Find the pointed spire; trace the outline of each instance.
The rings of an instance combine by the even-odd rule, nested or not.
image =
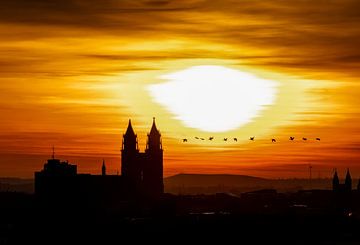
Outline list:
[[[135,151],[138,149],[137,140],[137,136],[134,131],[132,127],[131,120],[130,118],[129,121],[127,129],[124,135],[123,134],[123,139],[122,150],[126,150]]]
[[[105,176],[106,174],[106,170],[105,161],[103,158],[102,171],[102,175]]]
[[[153,150],[162,150],[161,135],[159,131],[156,126],[155,119],[155,117],[153,117],[153,123],[149,135],[148,133],[148,137],[146,149],[148,150],[152,149]]]
[[[333,190],[336,191],[338,190],[340,182],[339,184],[339,178],[337,173],[337,169],[335,167],[334,172],[335,170],[332,183],[333,185]]]
[[[55,148],[53,144],[52,151],[52,159],[55,159]]]
[[[347,170],[346,178],[351,178],[350,172],[348,167]]]
[[[131,120],[130,118],[129,121],[127,129],[125,135],[128,136],[135,136],[135,133],[132,127]]]
[[[335,167],[334,172],[333,180],[335,180],[339,181],[338,172],[337,174],[337,170]]]
[[[348,167],[346,176],[345,181],[345,185],[347,190],[350,191],[352,190],[352,180],[349,169]]]
[[[160,135],[160,133],[157,128],[156,125],[155,121],[155,117],[153,117],[153,123],[150,131],[150,135]]]
[[[345,185],[348,181],[348,183],[351,183],[352,179],[351,178],[350,172],[348,167],[345,180]]]

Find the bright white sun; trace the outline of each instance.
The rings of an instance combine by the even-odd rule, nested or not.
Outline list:
[[[166,108],[179,120],[183,122],[186,126],[209,132],[222,132],[232,130],[238,128],[251,121],[258,116],[265,106],[273,104],[276,94],[276,85],[274,81],[259,78],[252,74],[245,72],[220,66],[194,66],[187,69],[179,71],[174,73],[163,75],[160,78],[168,81],[164,83],[150,85],[149,90],[154,100]]]

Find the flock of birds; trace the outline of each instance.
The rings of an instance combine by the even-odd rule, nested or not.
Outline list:
[[[196,140],[200,140],[204,141],[205,139],[206,138],[194,137]],[[252,136],[248,139],[251,141],[255,141],[255,136]],[[289,138],[290,141],[294,141],[295,139],[295,137],[291,136]],[[188,140],[189,139],[186,138],[182,139],[182,142],[188,142]],[[272,138],[271,141],[272,143],[276,143],[276,139],[274,138]],[[211,141],[215,138],[212,136],[207,139],[210,141]],[[302,138],[303,141],[307,141],[309,139],[305,137]],[[238,141],[238,138],[234,137],[236,138],[233,138],[233,141],[236,142]],[[223,138],[223,141],[227,142],[228,140],[228,138]],[[320,141],[321,139],[317,137],[318,138],[315,138],[316,141]]]

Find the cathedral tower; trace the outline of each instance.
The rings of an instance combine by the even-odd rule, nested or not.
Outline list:
[[[144,164],[143,180],[146,193],[151,196],[157,196],[161,195],[164,191],[163,178],[163,151],[161,139],[161,135],[159,131],[156,126],[155,119],[153,117],[153,123],[149,134],[148,135],[147,143],[145,152],[147,160]]]
[[[352,180],[349,169],[347,169],[347,171],[345,181],[345,187],[346,191],[350,191],[351,193],[352,187]]]
[[[121,153],[121,173],[128,182],[133,186],[133,185],[137,186],[140,185],[141,179],[141,168],[139,160],[139,153],[137,137],[132,127],[131,120],[129,120],[128,126],[126,132],[123,136],[122,148]]]

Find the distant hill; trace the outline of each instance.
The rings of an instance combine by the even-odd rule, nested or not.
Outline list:
[[[171,176],[164,179],[165,191],[170,193],[179,194],[210,194],[220,192],[230,192],[235,194],[239,194],[243,192],[264,189],[276,189],[281,192],[294,191],[305,189],[331,189],[331,179],[313,179],[310,183],[309,179],[268,179],[244,175],[218,174],[176,174],[178,175]]]
[[[270,180],[262,178],[244,175],[219,174],[178,174],[173,176],[165,178],[164,181],[165,185],[173,185],[196,186],[218,186],[222,185],[231,186],[239,186],[251,184],[257,184],[262,183],[264,184],[269,183]]]

